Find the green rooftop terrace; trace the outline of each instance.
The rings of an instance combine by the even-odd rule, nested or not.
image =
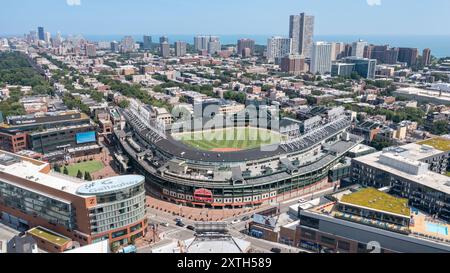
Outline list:
[[[367,208],[405,216],[410,217],[410,209],[408,206],[408,199],[398,198],[390,195],[373,188],[366,188],[357,192],[345,195],[341,198],[341,202]]]
[[[450,139],[445,138],[441,137],[437,137],[435,138],[434,138],[419,142],[416,144],[422,145],[426,145],[431,146],[436,149],[443,151],[450,151]]]
[[[28,231],[28,233],[42,239],[47,241],[50,242],[55,245],[62,246],[69,242],[70,241],[68,238],[57,235],[57,234],[47,230],[40,227],[36,227]]]

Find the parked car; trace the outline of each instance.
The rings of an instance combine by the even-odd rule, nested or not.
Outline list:
[[[251,217],[250,216],[246,216],[242,218],[242,221],[247,221],[251,219]]]
[[[276,253],[281,253],[281,249],[279,248],[273,248],[272,247],[271,252]]]
[[[165,222],[167,223],[161,223],[161,226],[168,227],[169,227],[169,223]]]
[[[180,227],[184,227],[186,225],[184,223],[180,221],[181,222],[177,222],[176,225]]]
[[[234,220],[230,223],[232,224],[236,224],[241,222],[241,220],[237,219]]]
[[[186,228],[190,230],[195,231],[195,227],[191,225],[188,225]]]

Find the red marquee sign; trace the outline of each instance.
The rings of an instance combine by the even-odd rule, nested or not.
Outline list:
[[[195,201],[207,203],[212,203],[213,201],[213,192],[207,189],[199,189],[194,192],[194,197]]]

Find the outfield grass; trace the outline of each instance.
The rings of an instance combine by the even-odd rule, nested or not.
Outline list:
[[[248,128],[232,128],[211,130],[188,133],[173,134],[174,139],[178,140],[189,146],[202,150],[210,151],[216,149],[228,149],[226,148],[245,150],[256,148],[266,145],[279,143],[283,138],[283,136],[277,132],[264,129],[252,128],[246,127]]]
[[[83,174],[87,172],[91,174],[100,170],[104,168],[104,166],[102,162],[98,161],[85,161],[87,162],[83,162],[74,164],[67,166],[68,171],[70,176],[76,177],[79,169]],[[62,166],[61,171],[65,170]]]

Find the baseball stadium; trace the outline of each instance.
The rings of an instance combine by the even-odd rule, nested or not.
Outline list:
[[[147,191],[161,199],[186,206],[221,209],[253,207],[301,194],[311,193],[330,185],[329,173],[343,158],[348,151],[360,143],[362,139],[347,132],[351,125],[351,120],[342,109],[330,109],[325,116],[312,118],[304,121],[286,118],[279,120],[279,129],[256,127],[248,122],[244,124],[208,129],[175,130],[173,125],[170,129],[153,120],[149,119],[139,105],[120,111],[126,122],[126,126],[121,130],[115,130],[119,150],[127,157],[134,171],[146,177]]]

